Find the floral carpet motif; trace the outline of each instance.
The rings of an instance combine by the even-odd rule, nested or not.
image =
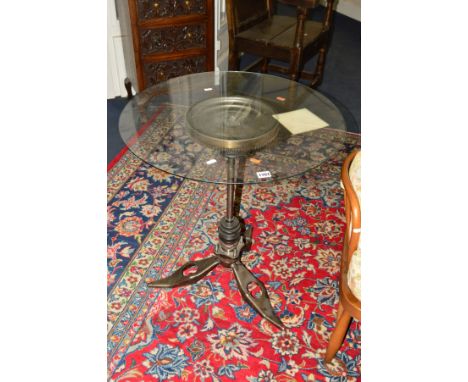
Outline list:
[[[287,328],[281,331],[263,319],[242,299],[231,271],[219,266],[194,285],[171,289],[148,289],[145,282],[165,276],[190,259],[195,260],[211,256],[217,239],[217,223],[225,209],[225,190],[223,186],[184,180],[160,171],[142,162],[129,152],[122,155],[108,172],[108,375],[109,381],[293,381],[360,381],[360,323],[353,321],[343,345],[330,366],[323,362],[328,339],[334,326],[338,299],[339,266],[344,232],[344,215],[343,196],[339,178],[341,165],[347,153],[360,144],[359,135],[343,134],[346,149],[338,158],[303,176],[271,184],[244,186],[240,215],[253,229],[253,244],[251,250],[243,255],[242,261],[266,286],[275,311]],[[158,117],[158,123],[172,123],[164,110]]]

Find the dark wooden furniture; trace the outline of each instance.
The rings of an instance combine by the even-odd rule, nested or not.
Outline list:
[[[361,223],[360,201],[350,180],[349,169],[353,160],[360,150],[354,150],[346,159],[342,167],[341,178],[344,189],[346,227],[343,251],[341,261],[340,290],[339,303],[335,327],[330,338],[325,357],[325,362],[330,362],[338,351],[342,344],[352,317],[361,321],[361,301],[353,294],[348,285],[348,271],[351,258],[359,246]]]
[[[136,91],[140,92],[150,86],[171,78],[191,73],[210,71],[214,70],[214,0],[117,0],[117,10],[122,32],[125,63],[128,78]],[[125,88],[129,89],[127,80]]]
[[[295,80],[302,78],[310,80],[310,86],[315,87],[320,84],[322,79],[328,45],[331,34],[332,17],[334,0],[328,0],[324,17],[322,22],[307,20],[308,10],[319,6],[319,0],[279,0],[280,2],[297,6],[297,17],[284,16],[274,14],[272,0],[226,0],[229,32],[229,70],[239,70],[239,54],[243,52],[262,57],[246,70],[253,70],[260,68],[262,72],[274,71],[289,75],[290,79]],[[304,63],[318,53],[317,65],[313,74],[303,70]],[[270,58],[287,63],[288,67],[269,64]]]

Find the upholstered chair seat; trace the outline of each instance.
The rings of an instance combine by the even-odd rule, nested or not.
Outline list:
[[[358,247],[352,254],[348,270],[347,280],[349,288],[354,295],[361,301],[361,260],[360,237],[359,238]],[[353,188],[357,195],[360,205],[361,199],[361,152],[358,152],[352,162],[349,171],[349,175]]]
[[[346,227],[340,271],[339,301],[335,326],[331,334],[325,357],[325,362],[330,362],[338,351],[342,344],[352,318],[359,320],[361,319],[361,250],[360,245],[361,223],[361,175],[360,171],[361,165],[361,153],[359,149],[350,154],[346,159],[343,165],[341,176],[342,185],[344,189],[345,210],[346,220]]]

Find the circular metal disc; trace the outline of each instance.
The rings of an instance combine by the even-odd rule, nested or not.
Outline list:
[[[195,104],[187,111],[187,126],[189,131],[194,138],[204,144],[224,150],[247,151],[261,148],[275,139],[279,130],[278,121],[271,116],[276,113],[271,106],[262,100],[239,96],[208,98]]]

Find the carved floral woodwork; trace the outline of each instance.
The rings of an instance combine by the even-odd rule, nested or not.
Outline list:
[[[174,26],[165,28],[151,29],[142,29],[140,32],[140,45],[142,54],[150,54],[167,52],[171,52],[193,48],[204,48],[206,45],[206,28],[204,24],[194,24],[196,25]]]
[[[180,60],[167,61],[163,62],[149,62],[144,64],[144,75],[147,86],[151,86],[171,78],[191,73],[201,72],[205,70],[206,60],[206,56],[200,56],[196,57],[193,57]]]
[[[206,13],[206,0],[139,0],[137,6],[139,20],[146,20],[155,18],[172,17],[192,14],[195,13],[202,14]]]
[[[191,73],[209,71],[214,70],[214,0],[116,0],[121,28],[126,70],[128,78],[128,87],[133,86],[136,92],[140,92],[151,86],[167,79]]]

